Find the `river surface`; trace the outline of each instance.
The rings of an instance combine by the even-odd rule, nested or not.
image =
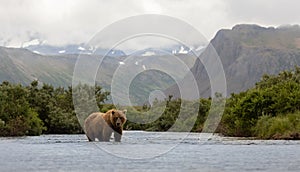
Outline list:
[[[126,131],[121,143],[110,142],[106,143],[98,142],[88,142],[85,135],[45,135],[33,137],[0,138],[0,172],[19,171],[125,171],[205,171],[219,172],[228,171],[268,171],[272,172],[276,171],[280,172],[287,171],[300,171],[300,141],[270,140],[271,141],[257,140],[250,140],[222,137],[208,134],[192,133],[182,133]]]

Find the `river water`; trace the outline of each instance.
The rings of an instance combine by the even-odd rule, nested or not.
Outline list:
[[[0,172],[13,171],[152,171],[217,171],[268,171],[272,172],[277,171],[300,171],[300,141],[290,141],[280,140],[276,141],[250,140],[221,137],[216,135],[192,133],[147,132],[133,131],[126,131],[121,143],[109,142],[110,143],[94,142],[88,142],[85,135],[45,135],[33,137],[0,138]]]

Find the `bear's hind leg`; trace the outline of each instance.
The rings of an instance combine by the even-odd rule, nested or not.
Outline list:
[[[103,139],[103,135],[102,132],[99,132],[97,135],[98,142],[99,141],[101,142],[104,141]]]
[[[89,137],[87,136],[89,142],[90,142],[94,141]]]
[[[103,131],[103,141],[108,142],[109,142],[112,134],[112,129],[109,128],[109,129]]]
[[[87,137],[89,142],[95,141],[95,136],[94,138],[93,134],[89,133],[86,134]]]

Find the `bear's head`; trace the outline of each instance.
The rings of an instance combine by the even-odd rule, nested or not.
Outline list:
[[[111,113],[110,119],[113,126],[118,128],[122,127],[125,123],[127,119],[126,118],[126,114],[127,110],[121,110],[123,111],[119,110],[114,109],[110,110],[110,115]]]

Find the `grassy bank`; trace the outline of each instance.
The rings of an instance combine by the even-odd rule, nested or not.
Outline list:
[[[255,127],[255,133],[258,138],[265,139],[299,139],[300,137],[300,113],[298,110],[297,112],[284,115],[276,116],[277,117],[266,116],[262,116],[258,121]]]

